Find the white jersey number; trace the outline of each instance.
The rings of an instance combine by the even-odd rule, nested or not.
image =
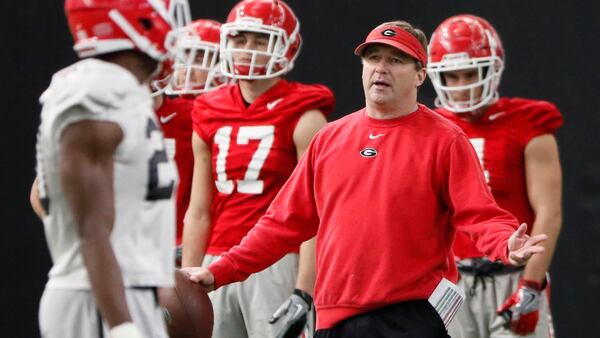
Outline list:
[[[489,188],[490,178],[489,171],[485,168],[484,163],[485,138],[471,138],[470,141],[472,145],[475,150],[478,157],[480,161],[481,166],[483,170],[485,179],[488,186]]]
[[[260,140],[257,150],[253,155],[247,169],[243,180],[236,180],[237,191],[241,193],[254,194],[261,194],[264,189],[264,181],[258,179],[260,172],[269,153],[272,147],[274,139],[274,126],[248,126],[246,127],[240,127],[237,136],[237,144],[242,145],[247,145],[250,140]],[[218,145],[219,151],[216,161],[216,167],[217,179],[215,183],[217,190],[222,193],[231,194],[234,189],[234,181],[228,180],[226,170],[226,162],[231,141],[232,126],[225,126],[218,129],[214,137],[214,142]]]
[[[170,166],[169,160],[161,134],[162,135],[156,124],[152,119],[148,119],[146,130],[146,137],[149,139],[154,151],[149,160],[149,172],[147,188],[146,200],[152,201],[166,199],[170,199],[172,194],[173,188],[175,183],[171,175],[160,175],[160,172],[164,170],[169,170]],[[169,178],[165,183],[165,177]]]

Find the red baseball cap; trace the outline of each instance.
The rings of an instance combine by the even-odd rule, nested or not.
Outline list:
[[[386,24],[377,27],[369,33],[365,41],[356,48],[354,52],[356,56],[362,56],[363,51],[368,45],[376,43],[383,44],[393,47],[407,54],[420,62],[424,67],[427,63],[427,53],[419,41],[415,36],[398,26],[390,24]]]

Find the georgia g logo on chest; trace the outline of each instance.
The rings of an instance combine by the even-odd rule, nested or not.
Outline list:
[[[220,193],[231,194],[235,188],[237,192],[251,194],[261,194],[264,189],[264,181],[258,179],[261,170],[269,154],[273,145],[275,132],[275,126],[271,125],[265,126],[245,126],[239,127],[236,140],[232,140],[233,126],[224,126],[218,129],[214,137],[214,142],[218,147],[218,152],[215,165],[217,176],[215,183],[217,189]],[[245,174],[243,179],[234,181],[229,179],[226,170],[226,166],[230,149],[233,142],[237,145],[248,145],[250,140],[259,140],[259,144],[246,168]]]
[[[378,152],[375,148],[369,147],[368,147],[361,150],[360,153],[361,156],[367,158],[372,158],[376,156],[377,156]]]

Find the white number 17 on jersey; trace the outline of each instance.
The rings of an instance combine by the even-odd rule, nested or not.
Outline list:
[[[478,157],[480,161],[481,166],[483,170],[484,176],[489,188],[491,189],[490,185],[489,187],[490,181],[490,177],[489,172],[485,167],[484,163],[485,145],[485,139],[483,138],[471,138],[470,141],[472,145],[475,150]]]
[[[239,129],[237,137],[237,144],[244,145],[248,144],[250,140],[260,140],[257,150],[253,155],[247,169],[243,180],[236,180],[237,191],[241,193],[254,194],[259,194],[263,192],[264,186],[264,181],[258,179],[261,170],[273,144],[274,138],[274,126],[246,126]],[[232,126],[225,126],[218,129],[214,137],[214,142],[218,145],[219,151],[216,161],[216,167],[217,179],[215,183],[217,190],[222,193],[231,194],[234,188],[234,182],[227,179],[226,166],[226,161],[229,150],[231,140]]]

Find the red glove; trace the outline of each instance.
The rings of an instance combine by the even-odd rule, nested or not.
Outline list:
[[[539,310],[541,293],[546,283],[540,283],[523,279],[520,279],[517,290],[507,299],[503,305],[496,310],[497,314],[504,318],[510,330],[520,335],[526,335],[534,332],[539,318]]]

